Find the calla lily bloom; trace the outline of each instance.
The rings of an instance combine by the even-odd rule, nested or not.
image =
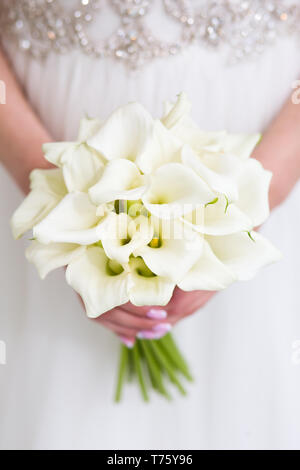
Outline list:
[[[165,163],[180,161],[180,155],[182,144],[176,137],[166,130],[165,126],[158,120],[154,120],[150,114],[139,103],[131,103],[113,112],[95,135],[88,140],[88,145],[102,154],[108,161],[116,159],[126,159],[136,163],[137,165],[144,174],[149,174]]]
[[[31,191],[12,217],[13,234],[17,238],[32,228],[34,240],[26,251],[27,259],[35,264],[42,278],[58,267],[67,266],[66,275],[68,283],[81,295],[89,316],[94,318],[111,309],[129,301],[136,305],[167,305],[176,285],[185,291],[224,289],[235,281],[250,279],[264,266],[280,258],[280,253],[261,235],[253,231],[254,227],[264,222],[269,214],[268,194],[271,175],[257,160],[249,158],[260,135],[232,135],[225,132],[203,132],[190,117],[191,105],[185,94],[180,94],[175,104],[167,104],[163,119],[154,119],[139,103],[131,103],[116,110],[103,122],[91,119],[82,120],[77,141],[45,144],[44,150],[47,160],[59,168],[51,170],[34,170],[31,175]]]
[[[141,198],[146,189],[147,180],[145,176],[142,175],[139,169],[134,163],[129,160],[123,159],[117,159],[108,162],[98,182],[89,189],[89,194],[93,202],[98,205],[98,204],[105,203],[117,200],[137,200]]]
[[[203,132],[192,119],[189,114],[191,108],[191,104],[185,94],[181,92],[175,104],[166,103],[164,116],[161,120],[164,125],[180,140],[185,144],[188,144],[195,152],[205,152],[216,153],[222,155],[233,155],[244,160],[250,157],[255,147],[261,139],[261,134],[230,134],[225,131],[213,132]]]
[[[87,144],[87,140],[101,125],[99,121],[95,119],[89,119],[85,118],[81,122],[79,134],[77,142],[69,142],[47,143],[43,145],[43,150],[45,154],[45,158],[51,163],[62,169],[66,186],[69,192],[74,191],[86,191],[97,182],[104,168],[104,160],[98,152]]]
[[[118,261],[121,264],[128,263],[129,259],[132,254],[150,243],[153,237],[154,229],[147,217],[141,216],[134,218],[132,218],[125,213],[117,214],[113,212],[109,214],[101,225],[101,232],[100,236],[102,245],[106,254],[110,259]]]
[[[37,269],[40,276],[43,279],[52,271],[56,269],[67,265],[78,256],[85,251],[85,246],[71,243],[51,243],[47,245],[34,241],[26,250],[26,257],[28,261],[34,264]]]
[[[53,242],[56,243],[74,243],[84,245],[89,245],[95,243],[100,240],[100,236],[101,228],[100,223],[102,219],[96,214],[97,207],[91,203],[89,198],[86,193],[75,192],[67,194],[56,207],[39,223],[33,229],[33,236],[40,242],[46,244]]]
[[[67,189],[64,182],[62,171],[59,169],[52,169],[50,170],[35,170],[31,172],[30,179],[30,192],[19,207],[15,212],[11,220],[11,224],[13,235],[16,239],[21,237],[25,233],[45,218],[49,213],[62,199],[67,193]]]
[[[146,264],[153,273],[170,279],[176,283],[183,278],[195,263],[202,255],[203,245],[203,238],[189,227],[184,225],[181,221],[176,219],[172,221],[158,218],[151,216],[151,223],[154,229],[154,237],[152,243],[137,248],[133,253],[137,256],[141,256]]]
[[[169,301],[172,295],[175,285],[170,280],[154,275],[147,267],[141,258],[132,258],[128,265],[122,265],[109,259],[102,248],[98,247],[88,247],[84,253],[69,264],[66,273],[67,282],[77,291],[84,301],[88,317],[96,318],[106,311],[130,301],[135,305],[166,305]]]
[[[179,217],[202,205],[204,205],[212,201],[216,196],[203,179],[198,176],[193,170],[179,163],[171,163],[161,166],[151,177],[149,187],[143,196],[142,200],[147,210],[156,217],[170,219]]]

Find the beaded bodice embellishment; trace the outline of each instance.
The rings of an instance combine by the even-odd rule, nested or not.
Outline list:
[[[15,41],[20,49],[39,59],[45,58],[52,52],[66,54],[77,47],[85,54],[99,58],[114,58],[125,63],[131,68],[136,68],[158,57],[168,57],[176,55],[192,44],[204,45],[216,49],[223,46],[228,48],[230,60],[234,62],[261,54],[268,45],[284,34],[300,33],[300,3],[295,0],[138,0],[72,0],[71,9],[67,9],[61,0],[1,0],[0,13],[0,28],[2,37]],[[157,33],[154,34],[146,19],[157,2],[161,4],[166,20],[166,30],[170,21],[178,24],[178,37],[169,42],[161,39]],[[112,13],[118,17],[119,26],[108,37],[99,41],[91,38],[89,31],[93,22],[100,17],[105,8],[111,9]]]

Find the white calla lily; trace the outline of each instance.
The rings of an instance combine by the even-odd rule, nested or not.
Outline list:
[[[250,157],[254,149],[261,139],[261,134],[258,133],[254,134],[228,134],[224,137],[223,142],[220,143],[224,149],[225,153],[232,154],[242,159],[246,159]]]
[[[195,151],[208,151],[220,154],[227,154],[234,155],[242,159],[246,159],[250,157],[255,147],[261,139],[261,134],[230,134],[225,131],[213,132],[206,132],[201,130],[190,117],[191,104],[184,93],[181,93],[174,105],[167,103],[164,115],[161,122],[185,143],[190,145]]]
[[[44,279],[50,271],[67,265],[83,253],[86,248],[77,244],[67,243],[51,243],[47,245],[42,244],[34,240],[26,250],[26,258],[35,265],[41,278]]]
[[[107,256],[111,259],[123,264],[128,263],[130,255],[141,247],[149,244],[153,237],[153,229],[148,218],[140,216],[135,219],[132,218],[125,213],[118,214],[111,212],[113,213],[109,214],[101,225],[101,239],[102,245]]]
[[[225,235],[242,231],[250,231],[253,227],[252,220],[239,209],[234,203],[228,205],[228,200],[223,195],[219,195],[216,199],[214,203],[203,206],[188,214],[182,219],[182,221],[198,232],[203,234],[216,235]]]
[[[101,124],[98,119],[93,119],[85,118],[80,121],[80,128],[77,142],[63,142],[47,143],[43,145],[43,150],[45,154],[45,158],[51,163],[58,167],[62,168],[65,182],[69,192],[74,191],[87,191],[88,188],[96,183],[100,176],[103,168],[103,161],[101,156],[92,148],[86,144],[87,139],[93,136],[96,131],[100,128]]]
[[[137,200],[141,198],[146,188],[146,178],[140,172],[137,166],[129,160],[123,159],[117,159],[109,162],[106,166],[100,179],[94,186],[90,188],[89,193],[92,201],[97,205],[116,200]]]
[[[254,134],[250,135],[242,134],[230,134],[225,131],[213,132],[205,132],[192,126],[185,127],[181,125],[179,129],[176,128],[176,133],[180,132],[180,136],[183,141],[191,146],[196,152],[208,152],[223,155],[233,155],[238,158],[244,160],[250,157],[254,149],[262,137],[260,134]]]
[[[188,144],[194,151],[199,152],[207,151],[210,152],[225,153],[220,144],[228,134],[225,131],[211,132],[201,130],[190,116],[191,103],[183,92],[178,97],[178,98],[175,104],[169,103],[165,103],[165,112],[161,121],[171,132],[178,139],[185,145]]]
[[[261,268],[280,259],[282,254],[265,238],[260,234],[254,231],[249,234],[244,232],[220,237],[209,236],[207,239],[213,251],[220,261],[226,265],[234,274],[237,280],[248,280],[253,278]]]
[[[137,156],[136,161],[137,164],[143,173],[150,174],[163,165],[173,162],[181,162],[181,152],[182,144],[180,140],[170,133],[160,121],[154,121],[150,138],[145,142],[143,147]]]
[[[159,168],[151,177],[149,187],[141,199],[149,212],[157,217],[166,219],[177,218],[186,213],[190,212],[201,205],[205,205],[215,199],[216,196],[205,182],[192,170],[182,164],[176,163],[170,163]]]
[[[128,292],[130,301],[136,306],[155,305],[165,306],[171,299],[175,285],[170,279],[155,275],[149,269],[141,258],[131,258],[129,264],[130,272],[128,280]]]
[[[199,128],[190,115],[192,104],[185,93],[180,93],[177,97],[176,103],[164,102],[164,114],[161,120],[165,127],[170,130],[173,135],[184,143],[190,143],[194,140],[193,137],[200,132]]]
[[[187,144],[182,151],[182,160],[184,164],[191,168],[215,191],[224,194],[230,202],[238,200],[238,186],[236,180],[237,175],[242,171],[243,164],[238,157],[231,155],[224,155],[208,153],[204,153],[197,155]]]
[[[64,197],[60,203],[38,224],[34,227],[33,232],[35,238],[42,243],[46,244],[51,242],[70,243],[75,243],[83,245],[88,245],[97,242],[100,238],[99,234],[101,230],[99,223],[100,219],[96,214],[96,207],[91,203],[87,193],[71,193]]]
[[[202,254],[203,240],[201,236],[190,229],[178,220],[167,220],[151,217],[151,223],[154,229],[154,237],[151,243],[140,247],[134,251],[134,255],[142,257],[149,269],[158,276],[168,278],[175,283],[182,279],[191,268],[195,262]]]
[[[157,276],[150,272],[141,258],[131,258],[128,266],[124,268],[119,264],[108,259],[103,249],[99,247],[88,247],[85,251],[74,260],[70,262],[66,271],[66,280],[82,298],[86,308],[87,314],[90,318],[95,318],[115,307],[131,301],[135,305],[139,306],[144,305],[166,305],[169,301],[175,288],[175,284],[164,278]]]
[[[97,182],[102,173],[104,166],[98,154],[92,149],[85,144],[81,144],[73,147],[69,147],[64,153],[60,161],[60,165],[63,169],[64,179],[69,192],[76,191],[86,192],[86,191]]]
[[[189,116],[192,106],[191,102],[188,99],[186,93],[180,93],[177,98],[177,100],[175,104],[166,103],[165,110],[165,114],[161,120],[165,127],[169,129],[173,128],[178,124],[185,118]]]
[[[30,173],[30,187],[31,191],[13,215],[11,220],[11,224],[13,235],[16,239],[21,237],[24,233],[33,228],[33,226],[40,222],[61,200],[67,192],[64,182],[62,172],[60,169],[52,169],[48,170],[35,170]]]
[[[237,179],[239,198],[236,203],[237,207],[247,215],[252,221],[252,226],[258,226],[264,222],[268,217],[270,212],[269,205],[269,189],[272,176],[271,172],[266,170],[262,167],[261,163],[253,158],[249,158],[245,163],[243,170],[239,175]]]
[[[153,128],[153,118],[143,106],[137,103],[129,103],[129,104],[119,108],[111,114],[96,134],[87,141],[89,145],[98,151],[108,160],[118,159],[123,158],[134,161],[144,146],[146,141],[151,137]]]
[[[269,187],[272,175],[269,171],[264,170],[262,166],[257,160],[250,158],[246,160],[242,160],[236,156],[227,154],[222,155],[214,154],[204,154],[201,156],[196,155],[188,146],[184,147],[182,156],[183,162],[195,170],[209,185],[213,189],[218,192],[225,194],[229,202],[234,201],[238,209],[251,219],[251,227],[259,225],[265,221],[269,215],[269,206],[268,197]]]
[[[80,120],[78,139],[79,142],[87,142],[88,139],[93,137],[100,128],[102,124],[100,120],[96,118],[92,118],[86,117]]]
[[[127,290],[128,278],[128,273],[120,266],[111,268],[110,260],[107,257],[103,249],[99,247],[88,247],[81,256],[78,257],[69,264],[66,273],[66,277],[67,281],[82,298],[85,305],[88,317],[92,318],[96,318],[107,311],[112,309],[129,301],[128,288]]]
[[[235,279],[233,272],[219,260],[213,252],[209,244],[206,240],[203,240],[203,250],[201,256],[186,275],[178,284],[179,288],[185,291],[202,290],[214,291],[221,290],[227,287],[236,280]]]
[[[206,132],[201,130],[195,125],[193,125],[193,122],[186,119],[180,122],[176,127],[170,131],[174,134],[181,140],[184,145],[189,145],[195,152],[200,153],[225,154],[225,150],[222,146],[222,141],[225,137],[227,135],[225,131],[211,132]],[[183,125],[184,122],[187,122],[187,124]]]
[[[113,202],[109,203],[105,203],[98,205],[96,211],[96,215],[101,218],[105,217],[105,216],[114,211],[115,203]]]
[[[43,144],[42,149],[44,153],[45,159],[52,164],[60,168],[60,164],[61,158],[66,150],[70,148],[74,148],[79,143],[71,142],[51,142]]]
[[[79,131],[78,140],[73,142],[72,141],[66,142],[52,142],[43,144],[43,149],[46,159],[51,163],[57,166],[60,166],[61,159],[66,151],[72,148],[74,149],[81,144],[86,143],[87,140],[94,135],[95,132],[100,128],[101,124],[99,120],[95,119],[83,118],[80,122],[80,126]]]
[[[57,166],[62,168],[65,182],[69,192],[74,191],[87,191],[90,186],[94,185],[101,175],[103,168],[103,163],[99,154],[93,149],[84,143],[69,143],[66,145],[59,143],[50,143],[44,144],[43,148],[46,159]]]
[[[180,161],[180,156],[181,142],[168,132],[159,120],[154,120],[150,114],[138,103],[131,103],[120,108],[112,114],[93,137],[88,140],[88,144],[102,154],[107,160],[120,159],[126,159],[136,162],[141,171],[145,174],[150,173],[163,164],[173,161]]]

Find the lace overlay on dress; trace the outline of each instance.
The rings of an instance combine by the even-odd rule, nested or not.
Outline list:
[[[158,57],[169,57],[177,54],[193,43],[203,44],[216,49],[226,45],[229,50],[230,60],[234,62],[262,53],[267,45],[273,42],[279,36],[285,34],[300,33],[300,2],[288,0],[166,0],[72,0],[72,10],[66,10],[61,0],[1,0],[0,13],[0,21],[1,35],[16,42],[21,50],[39,59],[45,58],[50,52],[65,53],[79,47],[84,54],[100,58],[110,57],[123,62],[132,68],[136,68]],[[158,1],[162,4],[167,28],[170,21],[179,24],[179,34],[175,41],[167,42],[154,34],[146,23],[147,16]],[[119,25],[116,30],[104,40],[98,42],[91,39],[89,33],[90,26],[104,9],[110,9],[119,19]]]

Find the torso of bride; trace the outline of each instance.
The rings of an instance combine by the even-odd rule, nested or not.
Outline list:
[[[2,261],[5,271],[0,284],[2,311],[0,326],[9,347],[9,359],[1,389],[0,412],[0,447],[49,448],[176,448],[256,448],[298,446],[299,424],[299,372],[290,362],[291,345],[300,332],[298,262],[295,252],[299,236],[299,189],[262,229],[284,254],[284,262],[275,265],[252,282],[236,285],[217,296],[198,314],[179,324],[180,343],[196,374],[196,383],[187,401],[177,400],[176,407],[167,409],[165,403],[143,408],[134,386],[126,399],[127,406],[116,407],[111,403],[112,371],[116,360],[117,342],[103,329],[96,329],[92,322],[87,322],[75,297],[58,272],[42,284],[23,256],[24,247],[14,242],[6,223],[1,231]],[[133,100],[141,102],[154,116],[161,117],[163,100],[173,100],[179,91],[186,91],[193,105],[192,116],[203,129],[250,133],[264,130],[279,110],[300,75],[298,36],[299,29],[299,1],[249,0],[234,1],[170,0],[105,0],[98,2],[74,0],[0,0],[1,32],[5,49],[29,101],[54,139],[71,141],[77,138],[79,120],[86,114],[105,119],[114,108]],[[0,169],[1,190],[5,197],[0,208],[1,221],[7,220],[21,201],[7,175]],[[127,431],[136,407],[135,426]],[[228,58],[238,58],[235,65],[227,64]],[[167,48],[171,44],[177,44],[178,49]]]

